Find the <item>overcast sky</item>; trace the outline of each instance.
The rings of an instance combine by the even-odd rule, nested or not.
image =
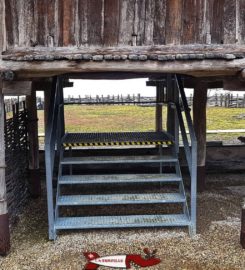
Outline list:
[[[136,96],[139,92],[143,96],[155,96],[156,92],[155,87],[150,87],[146,86],[146,79],[131,79],[129,80],[75,80],[71,80],[74,84],[74,88],[66,88],[64,92],[65,98],[69,95],[77,96],[81,95],[82,97],[86,95],[90,95],[94,97],[97,95],[101,96],[102,95],[106,96],[109,95],[116,95],[121,94],[125,95],[130,94],[130,95],[135,94]]]
[[[115,95],[121,94],[125,96],[128,94],[133,95],[133,94],[137,95],[139,93],[143,96],[156,96],[156,87],[150,87],[146,86],[146,81],[149,79],[131,79],[129,80],[74,80],[70,80],[75,83],[73,88],[64,88],[64,96],[68,98],[68,95],[76,97],[80,96],[83,97],[87,95],[94,97],[97,95],[101,96],[101,95],[105,96],[110,95]],[[219,94],[229,92],[218,89],[213,89],[211,93],[209,91],[209,95],[214,95],[217,90]],[[187,97],[194,91],[191,89],[185,89]],[[243,96],[244,92],[237,92],[233,91],[232,94],[234,95],[239,94],[239,96]],[[43,97],[43,93],[38,91],[37,96]]]

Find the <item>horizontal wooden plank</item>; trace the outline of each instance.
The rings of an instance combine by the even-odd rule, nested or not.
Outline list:
[[[31,93],[32,86],[32,82],[30,81],[3,81],[3,94],[6,95],[30,95]]]
[[[48,60],[55,60],[51,58],[49,59],[49,55],[66,56],[69,60],[69,55],[87,54],[87,60],[91,60],[93,55],[106,55],[108,60],[123,60],[123,58],[120,59],[112,58],[112,56],[116,56],[131,55],[132,60],[138,60],[132,56],[149,55],[160,55],[195,54],[199,54],[210,53],[209,58],[212,58],[212,53],[216,54],[216,58],[220,53],[220,58],[224,58],[221,56],[224,54],[234,54],[238,53],[238,57],[242,57],[245,52],[245,47],[242,45],[229,45],[231,44],[223,45],[200,45],[197,44],[193,45],[184,45],[168,46],[170,45],[162,46],[136,46],[114,47],[83,47],[79,48],[69,47],[58,47],[52,48],[40,47],[18,48],[14,49],[10,49],[3,53],[3,59],[9,59],[12,57],[20,58],[26,56],[28,61],[34,59],[28,59],[28,56],[33,56],[33,57],[45,55]],[[74,60],[80,60],[78,58]],[[156,60],[155,58],[150,60]],[[165,60],[171,60],[170,58]],[[42,60],[41,58],[38,60]],[[144,60],[143,58],[140,60]]]
[[[116,61],[103,61],[99,62],[95,61],[50,61],[28,62],[6,61],[0,61],[0,72],[6,70],[12,70],[20,78],[47,77],[69,73],[98,72],[131,72],[136,74],[142,72],[149,73],[176,73],[189,75],[198,77],[223,76],[236,76],[241,70],[245,68],[245,58],[242,59],[236,59],[232,61],[222,60],[206,60],[186,61],[180,64],[180,61],[131,61],[127,60],[118,62]]]

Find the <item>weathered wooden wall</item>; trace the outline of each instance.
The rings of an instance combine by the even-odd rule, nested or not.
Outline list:
[[[40,0],[5,0],[6,10],[7,47],[56,46],[121,46],[132,45],[133,35],[137,35],[137,45],[199,44],[245,44],[245,0],[239,0]]]

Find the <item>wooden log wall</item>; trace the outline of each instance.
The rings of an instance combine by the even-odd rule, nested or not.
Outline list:
[[[84,46],[125,46],[134,44],[139,46],[148,45],[193,44],[245,44],[245,0],[239,0],[44,0],[40,1],[34,0],[5,0],[7,43],[7,47],[27,47],[44,46],[53,47],[73,46],[77,47]]]

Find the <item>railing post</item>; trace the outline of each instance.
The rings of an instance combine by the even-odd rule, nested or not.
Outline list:
[[[53,158],[54,154],[53,151],[55,151],[51,146],[51,136],[54,114],[55,99],[57,82],[57,77],[53,79],[53,81],[50,98],[50,103],[48,119],[47,125],[45,128],[45,155],[46,177],[46,182],[47,196],[48,212],[49,234],[49,239],[51,240],[55,239],[54,220],[54,213],[53,192]]]

